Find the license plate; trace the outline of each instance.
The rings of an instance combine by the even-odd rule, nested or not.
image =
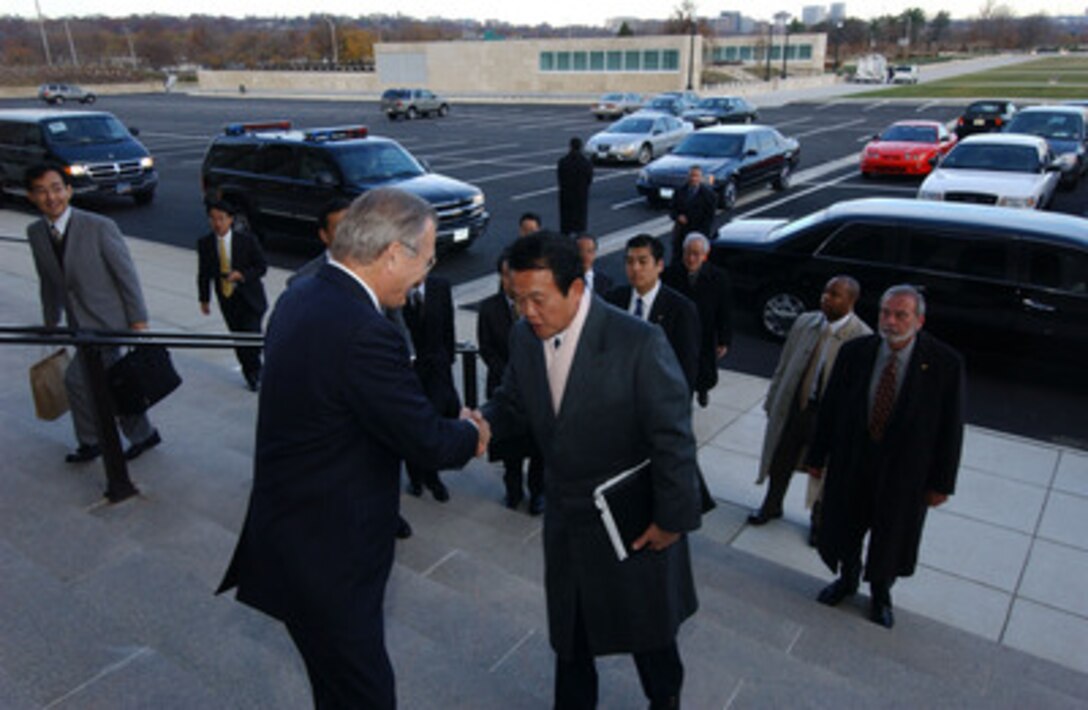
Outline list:
[[[115,188],[117,194],[127,194],[131,192],[131,185],[128,183],[118,183]]]
[[[457,242],[468,241],[470,234],[469,228],[462,228],[456,229],[453,233],[453,241]]]
[[[659,188],[659,194],[662,199],[671,199],[675,193],[673,188]]]
[[[984,126],[985,124],[985,119],[974,119],[973,123],[977,126]]]

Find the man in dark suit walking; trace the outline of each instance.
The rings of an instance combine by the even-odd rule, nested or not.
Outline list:
[[[706,237],[698,232],[691,232],[685,238],[682,249],[682,260],[666,269],[662,278],[665,283],[694,302],[698,310],[700,325],[700,340],[695,388],[699,405],[705,408],[708,404],[708,394],[718,383],[718,361],[726,355],[732,340],[732,297],[728,272],[708,261],[710,246]]]
[[[25,178],[28,198],[43,216],[27,227],[27,236],[40,282],[40,292],[44,326],[51,328],[59,326],[62,314],[68,327],[96,330],[147,330],[148,314],[136,269],[124,239],[115,223],[109,219],[71,207],[71,177],[59,165],[43,164],[29,168]],[[65,373],[65,383],[78,449],[66,455],[66,463],[89,462],[101,455],[97,420],[82,356],[78,352]],[[162,441],[145,414],[118,417],[121,429],[132,444],[125,452],[126,459],[133,459]],[[108,347],[101,350],[102,360],[107,367],[123,357],[120,348]]]
[[[687,298],[661,282],[660,277],[664,267],[664,248],[658,240],[646,233],[628,239],[625,250],[625,266],[628,285],[614,288],[605,297],[606,301],[638,318],[661,326],[675,354],[691,391],[695,389],[698,362],[699,318],[695,305]]]
[[[317,235],[324,248],[320,254],[304,264],[286,279],[286,285],[290,288],[297,280],[315,275],[330,258],[328,249],[332,241],[339,223],[345,215],[351,203],[343,198],[334,198],[323,205],[318,215],[318,226]]]
[[[499,258],[500,291],[481,301],[477,322],[477,336],[481,357],[487,366],[486,397],[490,399],[499,386],[509,358],[509,333],[519,317],[512,296],[512,279],[506,251]],[[502,442],[493,441],[489,450],[490,460],[501,460],[504,468],[505,506],[515,510],[524,498],[524,491],[526,484],[529,492],[529,514],[536,516],[544,511],[543,461],[530,435],[519,439]],[[523,474],[524,462],[528,459],[528,471]]]
[[[401,311],[414,346],[415,354],[413,365],[420,379],[425,393],[437,412],[444,417],[457,417],[461,406],[460,399],[453,382],[452,369],[455,359],[454,313],[450,282],[442,277],[429,274],[424,281],[409,292],[406,304]],[[437,470],[419,467],[409,461],[406,467],[409,479],[408,492],[415,496],[421,496],[425,485],[439,503],[449,501],[449,491],[441,481]]]
[[[712,236],[717,205],[717,196],[713,189],[704,183],[702,169],[696,165],[689,169],[687,184],[676,189],[672,199],[670,216],[674,223],[670,263],[679,263],[682,258],[684,239],[691,231]]]
[[[699,495],[689,387],[662,330],[604,304],[585,290],[582,265],[570,238],[543,233],[515,241],[509,255],[514,295],[523,319],[515,323],[510,339],[510,359],[501,385],[483,409],[498,438],[532,434],[543,451],[548,502],[544,518],[545,583],[550,641],[556,653],[555,708],[593,708],[599,691],[594,656],[633,653],[644,691],[654,708],[678,707],[684,669],[676,643],[677,628],[697,607],[686,534],[700,525]],[[593,503],[593,489],[618,473],[647,461],[653,522],[631,544],[632,557],[619,562]]]
[[[880,301],[879,334],[858,338],[841,345],[817,418],[816,429],[806,457],[806,470],[825,481],[818,549],[822,559],[839,577],[819,593],[819,602],[834,606],[857,591],[861,571],[862,542],[866,532],[871,533],[863,572],[871,590],[870,620],[890,629],[894,623],[890,589],[897,577],[913,575],[927,508],[941,505],[954,491],[962,446],[964,385],[962,359],[952,348],[921,331],[925,318],[925,298],[910,285],[888,288]]]
[[[580,138],[572,137],[568,153],[559,160],[557,166],[557,175],[559,195],[560,230],[563,234],[572,236],[588,231],[588,207],[589,191],[593,178],[593,166],[582,150],[583,144]]]
[[[215,295],[225,322],[231,332],[260,333],[263,316],[268,306],[262,280],[267,268],[264,252],[257,240],[250,232],[233,230],[233,208],[228,202],[209,202],[206,210],[212,231],[197,241],[198,261],[197,286],[201,312],[205,315],[210,315],[210,301],[211,285],[215,283]],[[235,351],[248,387],[252,391],[257,391],[262,373],[260,347],[239,347]]]
[[[584,267],[584,278],[588,289],[592,292],[602,296],[612,290],[614,284],[612,279],[606,274],[594,268],[598,249],[598,243],[596,238],[589,234],[583,233],[578,236],[576,240],[578,251]]]
[[[280,297],[267,329],[265,371],[259,402],[253,486],[243,530],[220,591],[237,586],[238,600],[284,622],[307,666],[317,708],[395,708],[395,684],[384,641],[383,597],[393,560],[399,501],[399,477],[402,460],[431,469],[458,467],[485,450],[490,434],[486,423],[442,418],[427,399],[410,364],[403,336],[381,311],[403,305],[408,290],[422,279],[434,262],[436,214],[424,200],[399,190],[379,187],[354,201],[331,246],[331,260],[314,277],[300,281]]]

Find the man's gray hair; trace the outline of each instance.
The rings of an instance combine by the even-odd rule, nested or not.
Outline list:
[[[710,240],[700,232],[694,231],[688,234],[683,241],[682,248],[685,249],[691,244],[695,242],[701,242],[706,250],[709,252],[710,248]]]
[[[882,306],[891,298],[899,296],[906,296],[914,299],[916,316],[925,317],[926,304],[924,296],[918,289],[909,284],[900,284],[888,288],[883,294],[880,302]]]
[[[429,222],[437,225],[437,216],[430,204],[418,196],[396,188],[377,188],[369,191],[353,201],[346,214],[338,226],[329,249],[332,257],[339,261],[347,259],[362,264],[370,264],[393,243],[398,241],[414,252],[419,252],[423,235]]]

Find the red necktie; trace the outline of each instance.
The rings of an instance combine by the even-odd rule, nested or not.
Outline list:
[[[897,357],[893,354],[889,359],[878,382],[869,422],[869,431],[871,438],[875,441],[880,441],[883,437],[886,425],[894,405],[896,390]]]

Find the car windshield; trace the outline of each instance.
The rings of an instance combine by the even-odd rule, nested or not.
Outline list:
[[[623,94],[617,93],[610,93],[602,96],[601,99],[602,102],[618,102],[623,101],[624,97]]]
[[[416,160],[403,149],[393,143],[372,143],[337,151],[338,159],[346,181],[355,184],[370,184],[410,178],[424,174],[424,170]]]
[[[68,116],[58,119],[50,120],[45,123],[45,128],[50,141],[55,144],[74,145],[87,145],[119,142],[125,140],[129,137],[129,131],[113,116]]]
[[[1082,133],[1083,122],[1071,114],[1031,112],[1018,114],[1009,125],[1007,131],[1015,133],[1024,133],[1037,135],[1047,138],[1061,140],[1071,140],[1078,139]]]
[[[689,136],[674,150],[674,154],[679,155],[714,157],[738,157],[744,144],[744,135],[697,133]]]
[[[1004,106],[1001,104],[990,102],[982,102],[969,105],[966,111],[969,114],[1001,114],[1004,110]]]
[[[608,133],[635,134],[646,134],[650,132],[653,125],[653,121],[649,119],[635,118],[630,118],[617,122],[608,129]]]
[[[706,109],[729,108],[732,103],[730,99],[716,98],[710,98],[699,101],[696,107],[702,109]]]
[[[675,99],[669,98],[659,98],[653,100],[650,105],[653,108],[658,108],[671,109],[675,102]]]
[[[894,141],[928,143],[933,143],[937,141],[937,131],[935,127],[894,125],[884,131],[880,136],[880,141]]]
[[[1029,146],[1012,146],[989,144],[961,144],[950,153],[941,164],[941,168],[1038,173],[1041,168],[1037,150]]]

